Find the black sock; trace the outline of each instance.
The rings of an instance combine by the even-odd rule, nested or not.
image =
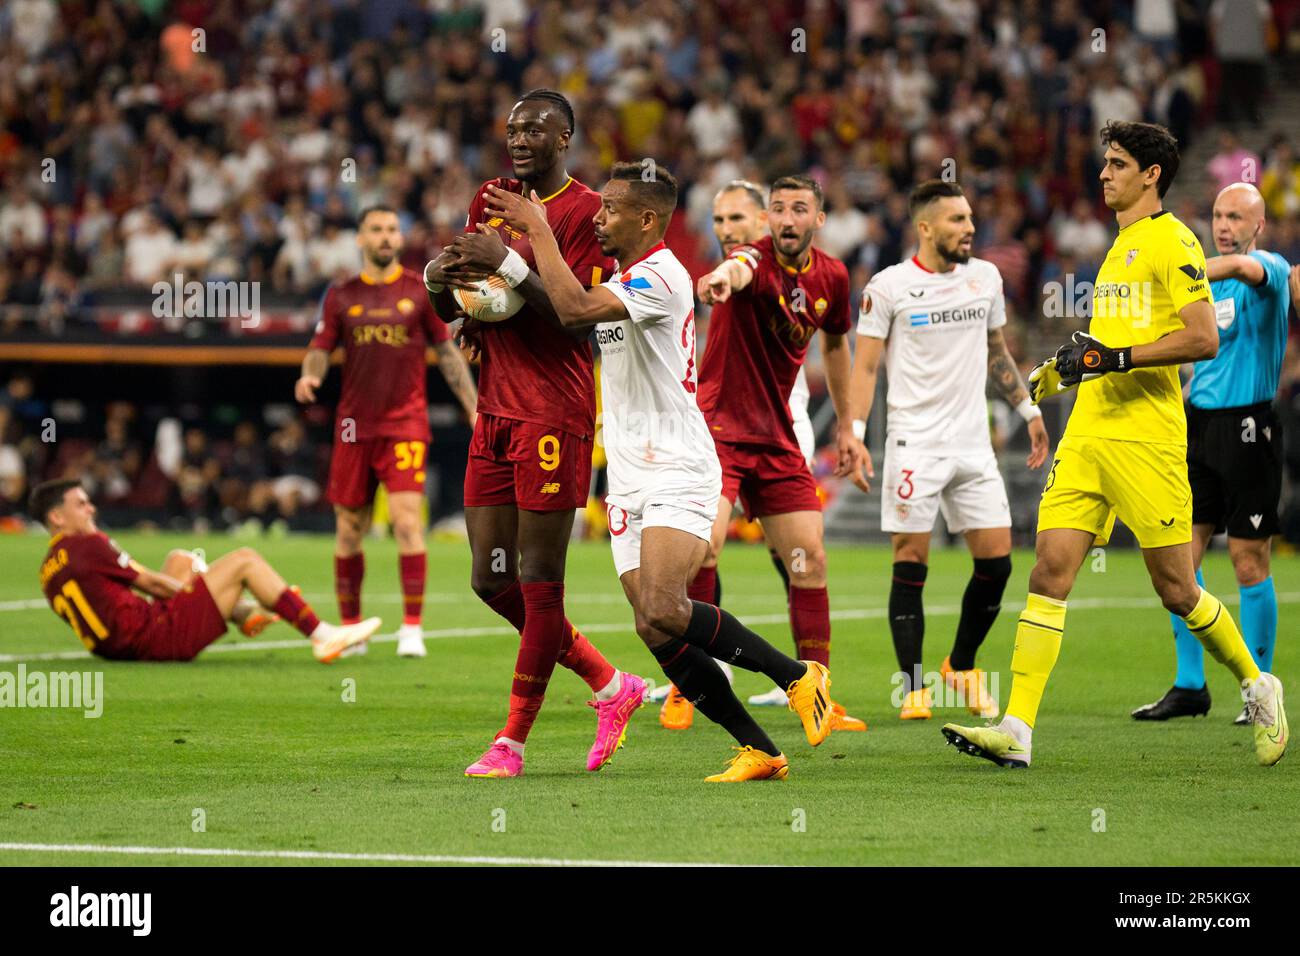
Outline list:
[[[694,600],[690,622],[681,640],[700,648],[715,658],[767,676],[779,687],[784,689],[807,673],[807,667],[777,650],[760,636],[749,630],[726,610]]]
[[[974,667],[975,654],[987,635],[1000,610],[1004,590],[1012,568],[1011,559],[1009,555],[996,558],[974,559],[974,571],[963,596],[959,622],[950,660],[953,670],[967,670]]]
[[[652,651],[666,675],[676,686],[708,719],[724,728],[741,746],[750,746],[771,756],[779,754],[777,747],[744,708],[723,672],[714,659],[699,648],[671,638],[668,643]]]
[[[775,568],[782,579],[784,588],[788,596],[791,584],[789,574],[781,558],[774,549],[769,549],[769,555]]]
[[[904,676],[904,688],[909,692],[919,687],[923,640],[925,627],[922,597],[923,588],[927,575],[927,565],[915,562],[894,562],[893,574],[888,607],[890,627],[900,670]]]

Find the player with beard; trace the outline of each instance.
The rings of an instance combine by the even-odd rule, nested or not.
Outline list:
[[[831,634],[821,502],[805,456],[799,447],[788,402],[814,333],[820,331],[829,392],[839,420],[840,474],[847,474],[866,453],[849,428],[848,392],[851,364],[847,335],[851,327],[848,274],[844,264],[811,245],[825,218],[820,185],[806,175],[777,178],[770,189],[768,219],[770,234],[732,247],[721,265],[696,283],[700,300],[713,305],[706,349],[700,367],[699,405],[709,424],[725,477],[707,559],[690,585],[691,600],[713,601],[716,593],[716,565],[737,496],[741,498],[748,516],[759,521],[770,547],[779,555],[789,576],[788,608],[797,657],[829,665]],[[866,723],[847,715],[839,704],[833,704],[831,729],[863,731]],[[760,695],[758,703],[782,703],[780,686],[769,695]],[[682,702],[670,694],[665,707],[686,710]]]
[[[342,393],[336,412],[335,435],[327,491],[336,516],[335,582],[340,615],[346,625],[360,620],[364,556],[361,544],[369,527],[374,494],[379,482],[386,488],[397,551],[404,610],[397,651],[401,657],[424,657],[425,650],[421,620],[427,563],[421,507],[424,497],[426,452],[430,438],[426,392],[426,347],[435,348],[440,372],[473,423],[476,392],[466,361],[429,303],[419,274],[400,265],[402,238],[398,216],[392,208],[376,205],[361,212],[357,240],[362,256],[361,273],[330,287],[322,301],[317,326],[294,390],[299,403],[312,404],[329,368],[330,354],[335,347],[343,348]]]
[[[452,317],[457,309],[449,287],[466,286],[495,272],[523,296],[526,305],[506,322],[476,323],[465,333],[480,355],[478,416],[465,479],[466,524],[472,555],[471,585],[477,596],[521,633],[506,724],[487,751],[465,771],[469,777],[510,777],[522,774],[524,747],[557,662],[578,674],[594,692],[599,725],[586,769],[600,770],[622,744],[630,717],[642,703],[646,683],[637,675],[620,673],[565,618],[563,596],[566,553],[576,508],[585,506],[590,479],[595,423],[593,360],[585,332],[563,328],[536,268],[529,238],[486,209],[485,198],[491,188],[541,196],[569,271],[584,287],[598,286],[615,266],[597,243],[591,223],[600,206],[600,195],[568,175],[565,161],[574,125],[573,109],[563,95],[547,89],[524,93],[507,118],[506,136],[515,178],[500,178],[481,185],[471,204],[464,233],[425,268],[425,284],[440,315]]]
[[[950,532],[963,533],[975,567],[963,597],[953,648],[939,670],[945,683],[958,692],[974,715],[996,717],[999,702],[989,693],[983,672],[974,667],[975,655],[996,619],[1011,568],[1011,521],[1006,491],[989,436],[985,395],[988,381],[1027,421],[1031,445],[1027,466],[1040,469],[1048,455],[1048,434],[1004,342],[1005,306],[1001,274],[993,264],[970,255],[975,231],[970,204],[957,183],[932,180],[917,185],[908,200],[919,242],[918,253],[908,261],[882,270],[866,285],[861,302],[852,391],[854,425],[863,435],[875,394],[877,371],[883,353],[888,368],[888,417],[881,511],[882,529],[891,534],[893,566],[889,605],[890,626],[903,683],[900,719],[930,719],[930,691],[920,684],[924,623],[922,592],[927,573],[931,533],[937,512],[942,512]]]
[[[572,273],[549,223],[549,211],[534,191],[531,199],[490,187],[489,207],[530,238],[559,320],[568,328],[595,328],[602,352],[603,443],[609,459],[607,509],[615,567],[634,614],[636,629],[669,678],[711,719],[729,731],[741,746],[726,771],[706,779],[713,783],[786,778],[788,761],[744,709],[714,658],[765,674],[786,691],[812,745],[820,744],[830,731],[829,678],[824,664],[789,659],[718,606],[689,599],[687,586],[706,554],[724,480],[708,427],[696,401],[694,306],[690,276],[662,240],[676,205],[677,183],[663,167],[621,162],[612,168],[594,224],[602,252],[618,258],[618,273],[598,287],[586,289]]]

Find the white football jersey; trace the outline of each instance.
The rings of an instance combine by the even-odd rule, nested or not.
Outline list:
[[[695,353],[694,295],[690,276],[671,251],[661,242],[635,263],[618,269],[613,278],[602,284],[621,299],[630,317],[624,321],[598,324],[596,334],[601,353],[602,421],[601,434],[608,461],[609,494],[631,495],[650,490],[691,492],[721,481],[721,471],[713,440],[697,401],[697,369]]]
[[[887,378],[888,440],[911,449],[928,449],[956,455],[991,448],[985,395],[988,360],[987,333],[1006,324],[1002,277],[993,263],[975,257],[945,273],[930,272],[914,258],[878,272],[865,287],[860,307],[858,334],[887,340],[885,362]]]

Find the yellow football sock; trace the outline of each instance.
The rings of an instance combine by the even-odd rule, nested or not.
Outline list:
[[[1066,602],[1030,592],[1025,609],[1019,619],[1011,668],[1013,677],[1006,715],[1023,720],[1029,727],[1033,727],[1047,680],[1059,654],[1066,615]]]
[[[1260,672],[1231,615],[1213,595],[1202,588],[1196,607],[1183,619],[1191,632],[1215,659],[1226,666],[1238,680],[1256,680]]]

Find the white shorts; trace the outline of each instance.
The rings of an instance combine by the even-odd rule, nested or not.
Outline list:
[[[977,529],[1011,527],[1011,520],[1005,486],[992,450],[955,457],[897,447],[893,439],[887,439],[882,485],[881,528],[887,533],[927,533],[932,531],[937,511],[942,513],[950,532],[957,533]]]
[[[815,434],[811,420],[806,417],[793,419],[794,431],[800,451],[811,469],[816,448],[815,441]]]
[[[715,483],[694,493],[651,493],[640,495],[608,495],[606,501],[607,518],[614,563],[619,578],[628,572],[639,568],[641,564],[641,540],[643,528],[668,527],[686,532],[708,542],[716,515],[721,490]]]

